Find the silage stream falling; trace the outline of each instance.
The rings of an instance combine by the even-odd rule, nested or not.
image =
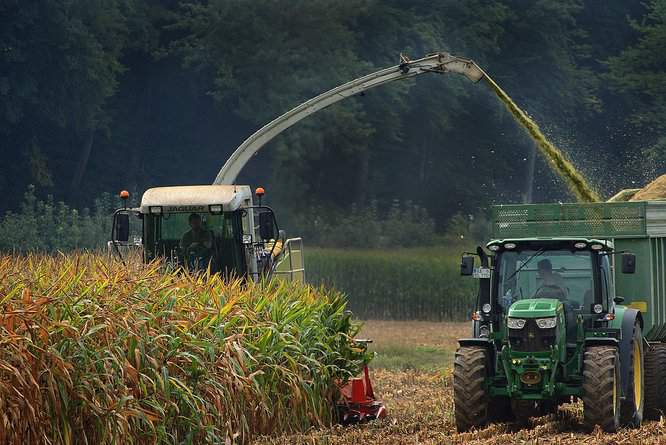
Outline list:
[[[541,131],[537,124],[530,118],[492,78],[485,74],[484,77],[488,84],[514,117],[528,132],[551,167],[564,181],[570,191],[579,202],[597,202],[602,201],[601,197],[595,192],[581,173],[576,168],[570,160],[566,158],[562,151],[549,141]]]

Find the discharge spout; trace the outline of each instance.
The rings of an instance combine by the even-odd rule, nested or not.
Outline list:
[[[511,113],[516,121],[523,126],[551,167],[565,183],[571,193],[578,201],[587,202],[601,201],[600,197],[574,165],[557,147],[546,138],[537,125],[509,96],[504,90],[473,61],[443,52],[428,55],[420,59],[412,60],[401,54],[399,65],[381,70],[348,82],[319,95],[297,106],[265,125],[249,137],[235,150],[216,176],[213,184],[233,184],[241,170],[260,149],[283,131],[316,112],[342,100],[383,84],[428,73],[446,74],[451,73],[462,75],[475,83],[485,78],[486,82]]]

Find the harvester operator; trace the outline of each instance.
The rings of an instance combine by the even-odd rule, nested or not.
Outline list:
[[[193,213],[189,215],[188,221],[191,229],[184,233],[180,241],[180,247],[185,252],[193,251],[200,255],[209,252],[213,245],[213,234],[211,231],[207,230],[202,227],[202,219],[200,215],[196,213]]]

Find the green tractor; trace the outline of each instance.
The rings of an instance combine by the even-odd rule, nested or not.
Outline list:
[[[623,203],[513,205],[493,207],[493,241],[462,257],[461,274],[477,277],[480,283],[476,309],[473,314],[473,338],[460,339],[455,358],[453,375],[456,425],[459,431],[466,431],[494,421],[511,420],[523,421],[529,417],[556,412],[560,404],[582,399],[585,425],[592,429],[597,425],[609,433],[623,426],[639,427],[644,418],[658,418],[666,408],[666,267],[666,202],[629,202]]]

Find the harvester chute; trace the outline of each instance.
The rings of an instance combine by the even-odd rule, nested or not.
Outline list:
[[[474,82],[481,80],[485,75],[484,71],[473,61],[446,53],[437,53],[415,60],[410,60],[403,55],[399,65],[384,69],[348,82],[319,95],[301,104],[278,117],[261,128],[249,137],[236,149],[223,166],[214,180],[214,184],[234,184],[238,175],[250,159],[266,144],[282,132],[308,116],[346,98],[356,95],[375,87],[398,80],[407,79],[421,74],[434,73],[440,74],[453,73],[461,74]]]

